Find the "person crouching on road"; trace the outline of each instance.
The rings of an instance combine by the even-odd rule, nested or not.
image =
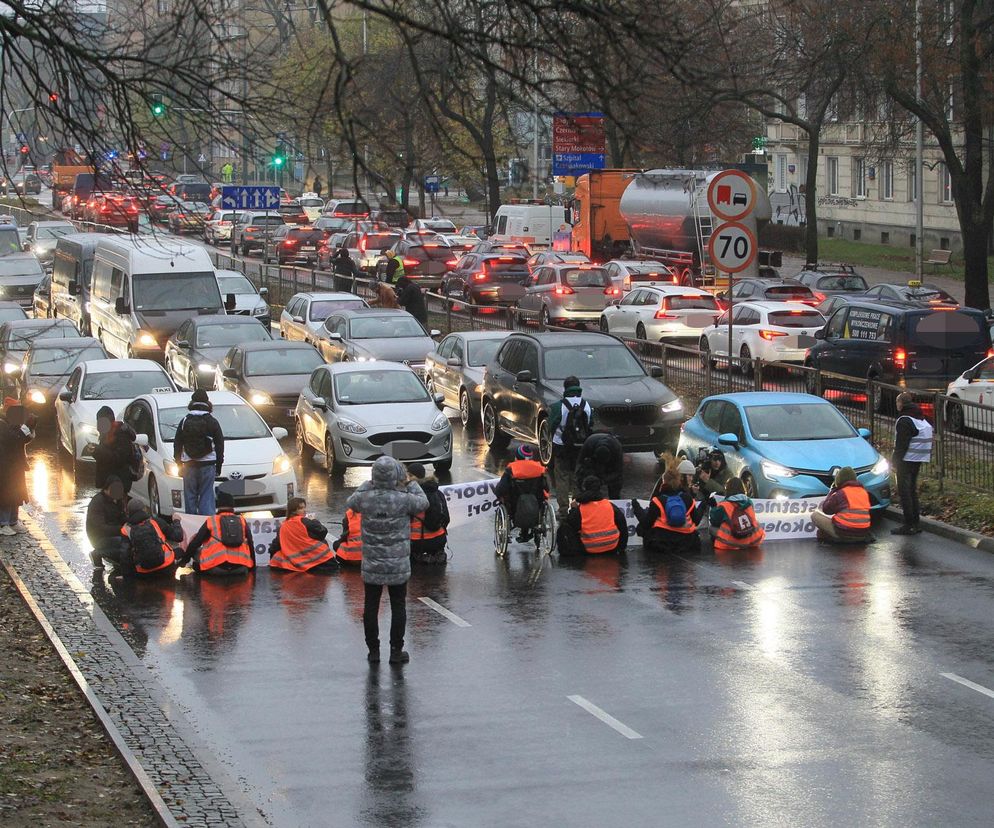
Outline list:
[[[156,516],[152,517],[144,504],[133,498],[127,504],[127,519],[120,532],[124,539],[120,548],[119,571],[122,576],[142,578],[172,576],[176,569],[176,547],[183,539],[182,526],[176,521],[168,521]]]
[[[398,309],[400,306],[394,289],[388,284],[384,282],[378,282],[375,287],[375,298],[370,300],[368,303],[370,307],[376,307],[388,309]]]
[[[345,507],[361,514],[362,560],[362,573],[365,589],[363,622],[369,662],[373,664],[380,662],[378,613],[384,585],[388,589],[391,607],[390,645],[390,664],[408,663],[410,657],[403,648],[406,629],[406,586],[411,574],[410,551],[410,519],[428,508],[428,499],[416,481],[409,477],[405,469],[396,459],[384,456],[373,462],[370,480],[363,483],[347,500]]]
[[[241,575],[255,568],[255,550],[251,532],[244,518],[234,512],[234,497],[230,494],[221,490],[217,495],[217,514],[208,518],[189,543],[179,565],[184,566],[191,562],[194,571],[204,575]]]
[[[413,463],[408,465],[408,472],[417,481],[429,502],[428,508],[411,519],[411,563],[442,565],[447,563],[446,545],[447,541],[447,528],[450,519],[445,496],[440,492],[437,478],[426,476],[425,466],[419,463]]]
[[[890,532],[895,535],[914,535],[920,533],[920,507],[918,493],[918,478],[921,466],[931,460],[933,437],[933,425],[925,419],[921,409],[908,392],[902,392],[896,399],[898,415],[895,425],[896,431],[895,446],[892,458],[903,515],[903,524]]]
[[[269,548],[270,568],[294,572],[333,572],[339,570],[335,553],[326,542],[328,531],[319,521],[305,516],[306,504],[305,498],[293,497],[288,501],[286,518],[280,527]]]
[[[715,551],[731,551],[752,548],[762,543],[765,538],[765,531],[760,525],[756,517],[751,499],[746,495],[743,483],[739,478],[730,477],[725,485],[723,501],[711,504],[710,517]]]
[[[824,541],[863,543],[872,540],[871,525],[870,498],[865,488],[859,483],[854,468],[846,466],[838,469],[830,492],[819,508],[812,513],[812,518],[818,530],[818,539]]]
[[[174,460],[182,470],[184,489],[184,505],[187,513],[213,517],[216,511],[215,488],[216,477],[221,474],[224,458],[224,437],[220,424],[212,415],[212,405],[205,390],[198,389],[193,392],[188,407],[188,413],[181,421],[174,437]]]
[[[342,521],[343,534],[332,544],[339,564],[350,568],[361,565],[362,557],[361,514],[353,509],[347,509]]]
[[[617,437],[605,429],[600,429],[590,434],[581,446],[576,462],[577,483],[582,485],[583,480],[590,476],[599,478],[611,499],[621,499],[624,465],[624,449]]]
[[[576,504],[571,507],[564,522],[560,525],[557,535],[557,546],[561,555],[565,556],[622,553],[627,548],[628,536],[628,526],[623,512],[602,494],[602,481],[594,476],[588,476],[582,481]]]
[[[632,508],[639,521],[637,532],[643,539],[645,550],[652,552],[672,552],[678,554],[690,554],[700,551],[700,539],[697,526],[703,518],[707,507],[707,502],[696,503],[690,489],[682,485],[688,474],[692,478],[695,470],[691,462],[684,460],[678,465],[673,458],[669,458],[666,467],[647,508],[642,507],[636,500],[632,499]]]
[[[93,549],[90,553],[91,562],[95,570],[104,568],[104,558],[119,566],[122,543],[122,528],[127,520],[125,496],[123,482],[117,477],[112,475],[107,477],[104,488],[93,496],[87,508],[85,523],[86,534]]]

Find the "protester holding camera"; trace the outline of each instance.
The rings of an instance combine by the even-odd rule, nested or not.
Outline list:
[[[698,466],[696,472],[695,481],[700,489],[702,496],[706,499],[713,494],[720,496],[724,494],[725,486],[731,476],[723,452],[716,448],[709,449],[702,449],[698,456]]]

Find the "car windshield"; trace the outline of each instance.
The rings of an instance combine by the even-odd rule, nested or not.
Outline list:
[[[211,413],[218,422],[226,442],[231,440],[254,439],[270,437],[272,433],[256,411],[245,403],[236,405],[232,404],[215,405]],[[174,442],[176,431],[180,422],[188,413],[186,406],[179,408],[160,409],[159,414],[159,424],[163,442]]]
[[[56,239],[75,232],[75,228],[71,225],[63,226],[39,227],[37,231],[36,238],[40,240],[51,239]]]
[[[135,310],[140,311],[144,309],[161,311],[205,309],[220,311],[222,303],[217,281],[213,272],[180,273],[139,274],[132,277],[134,304]]]
[[[334,377],[335,398],[342,405],[388,404],[423,402],[430,400],[423,383],[410,371],[388,370],[371,370],[361,372],[351,372],[339,374]]]
[[[820,313],[813,311],[790,310],[792,311],[777,311],[769,313],[768,318],[769,324],[781,327],[792,328],[797,328],[820,327],[824,324],[824,318]]]
[[[299,198],[299,204],[303,207],[322,207],[324,203],[320,198]]]
[[[0,323],[8,321],[27,319],[27,317],[25,312],[20,307],[5,307],[0,309]]]
[[[32,350],[27,357],[27,372],[34,376],[59,376],[67,374],[82,361],[107,358],[105,352],[99,346],[93,346],[82,349],[67,346]]]
[[[144,394],[173,391],[173,385],[164,372],[160,369],[143,371],[119,371],[103,373],[88,373],[82,384],[81,398],[85,400],[124,399],[130,400]]]
[[[5,346],[7,350],[18,350],[25,351],[35,339],[47,338],[64,339],[81,338],[81,334],[75,326],[70,323],[52,321],[34,326],[26,326],[14,328],[9,331],[6,340]]]
[[[569,376],[575,376],[580,379],[625,378],[645,376],[645,371],[626,346],[597,346],[559,347],[546,350],[544,358],[546,380],[562,380]]]
[[[253,320],[246,323],[222,323],[197,326],[196,337],[196,347],[215,347],[232,346],[249,342],[269,341],[272,337],[262,325]]]
[[[313,348],[281,348],[247,352],[245,359],[245,376],[263,376],[309,374],[317,367],[324,363],[321,357]]]
[[[409,337],[426,337],[427,333],[418,321],[410,316],[394,315],[396,316],[378,317],[374,316],[353,318],[350,323],[350,339],[367,339]]]
[[[908,341],[909,348],[926,348],[945,351],[968,350],[975,352],[986,351],[990,346],[990,334],[986,321],[980,312],[970,313],[958,310],[938,310],[909,314],[907,321]]]
[[[832,404],[817,403],[748,406],[744,410],[753,438],[760,441],[795,441],[841,439],[853,437],[857,434],[849,422]]]
[[[468,342],[468,365],[476,367],[485,366],[491,361],[503,340],[501,339],[488,339]]]
[[[864,291],[869,288],[862,276],[851,274],[842,275],[830,276],[821,278],[817,283],[818,289],[827,290]]]
[[[220,288],[222,294],[230,294],[243,295],[256,293],[254,286],[244,277],[233,277],[219,277],[218,281]]]
[[[586,268],[584,269],[569,269],[561,271],[561,278],[563,283],[575,288],[594,287],[610,287],[612,283],[605,270],[601,268]]]
[[[12,227],[2,227],[0,230],[0,256],[21,251],[21,244],[19,235],[16,228]]]
[[[314,301],[310,303],[309,319],[312,321],[323,321],[333,313],[343,310],[354,309],[365,307],[364,301],[360,299],[344,300],[324,300]]]

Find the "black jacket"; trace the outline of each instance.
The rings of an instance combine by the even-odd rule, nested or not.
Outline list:
[[[564,521],[564,527],[573,537],[577,548],[583,548],[580,539],[580,534],[582,526],[582,517],[578,505],[606,499],[598,492],[581,492],[576,498],[577,505],[570,508]],[[616,505],[612,504],[615,524],[620,533],[620,540],[615,552],[620,553],[626,551],[628,540],[628,526],[624,514]]]
[[[429,502],[429,506],[422,515],[422,522],[446,530],[443,534],[435,538],[417,538],[412,535],[411,542],[412,554],[436,552],[445,548],[447,541],[447,526],[449,522],[449,514],[445,496],[439,493],[439,485],[437,479],[429,476],[418,482]],[[425,525],[426,531],[431,531]]]
[[[7,507],[24,503],[27,499],[26,475],[27,463],[25,447],[35,436],[30,429],[25,433],[26,426],[16,425],[0,420],[0,505]]]
[[[185,461],[198,465],[209,465],[213,462],[219,475],[222,469],[224,458],[224,436],[219,423],[211,414],[197,414],[208,419],[208,434],[212,442],[216,460],[195,460]],[[176,433],[174,443],[174,460],[180,464],[184,447],[183,440],[183,429],[190,416],[188,413],[181,421]]]
[[[114,475],[120,478],[125,485],[126,492],[137,478],[133,463],[136,435],[132,428],[123,422],[115,421],[110,430],[100,441],[94,451],[94,484],[97,489],[103,489],[108,476]]]
[[[399,305],[405,310],[421,322],[427,330],[428,324],[428,320],[426,307],[422,291],[417,285],[409,281],[402,286],[398,284],[397,300]]]
[[[918,430],[910,418],[926,419],[919,405],[913,404],[904,408],[899,412],[896,424],[895,445],[892,460],[895,465],[904,460],[905,455],[909,448],[911,440],[918,434]]]
[[[675,494],[680,494],[694,523],[699,524],[707,512],[709,504],[707,500],[695,503],[692,494],[682,489],[675,490],[667,487],[660,487],[653,496],[665,505],[666,499]],[[639,521],[638,534],[645,538],[653,528],[661,513],[656,504],[650,500],[649,506],[645,508],[633,499],[632,504],[634,512]],[[664,528],[659,531],[669,531]]]
[[[206,521],[191,539],[181,559],[177,558],[180,565],[184,565],[191,560],[196,560],[202,546],[210,537],[210,529]],[[245,540],[249,547],[253,563],[255,562],[255,544],[247,520],[245,523]],[[233,509],[218,509],[217,514],[233,513]]]
[[[348,254],[342,255],[336,253],[331,260],[334,273],[345,276],[352,277],[358,274],[358,269],[354,261]]]
[[[115,541],[120,541],[123,537],[120,530],[127,520],[124,501],[114,501],[101,490],[91,500],[87,508],[85,523],[85,528],[88,540],[95,549]]]
[[[590,435],[581,446],[576,462],[576,477],[579,485],[587,475],[595,475],[605,484],[622,482],[624,454],[624,450],[620,441],[611,434],[598,432]]]

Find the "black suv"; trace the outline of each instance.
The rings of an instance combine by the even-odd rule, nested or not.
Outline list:
[[[675,449],[684,417],[682,404],[675,394],[659,380],[661,369],[654,367],[648,372],[625,344],[612,335],[594,332],[548,332],[544,333],[511,333],[485,369],[482,394],[482,419],[484,439],[492,450],[503,450],[512,438],[537,444],[543,462],[549,462],[552,451],[552,435],[548,422],[549,410],[562,399],[564,378],[574,375],[580,380],[584,398],[593,409],[593,426],[608,428],[617,436],[628,451],[651,451],[657,454]]]
[[[804,365],[854,379],[849,382],[839,377],[822,376],[822,388],[865,388],[868,379],[921,391],[945,391],[949,382],[989,355],[992,339],[983,311],[953,305],[925,306],[917,302],[892,301],[847,297],[847,302],[834,311],[823,329],[814,334],[818,341],[808,352]],[[887,410],[892,402],[891,395],[880,393],[874,395],[873,404],[877,411]],[[809,392],[815,393],[815,375],[808,374]]]
[[[849,264],[841,264],[809,263],[793,278],[797,281],[807,286],[813,291],[818,302],[822,302],[829,296],[837,295],[858,294],[867,290],[868,285],[864,278]]]
[[[403,262],[405,274],[426,289],[434,289],[440,286],[444,277],[455,266],[457,259],[456,252],[436,236],[416,237],[402,239],[394,243],[390,249],[394,250]],[[386,257],[382,255],[377,263],[377,272],[385,272],[386,264]],[[434,242],[426,239],[439,239]]]
[[[461,257],[450,274],[443,278],[441,293],[450,296],[455,296],[475,305],[514,305],[524,294],[525,288],[523,283],[529,276],[528,262],[523,255],[480,254],[468,253]]]

